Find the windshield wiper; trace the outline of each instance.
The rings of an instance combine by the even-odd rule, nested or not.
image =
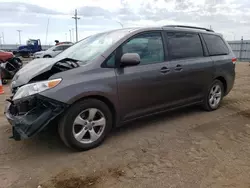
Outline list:
[[[70,58],[66,58],[61,60],[57,63],[62,62],[59,64],[64,63],[65,63],[69,65],[71,67],[69,68],[74,68],[79,67],[79,63],[78,65],[79,60],[74,59]]]

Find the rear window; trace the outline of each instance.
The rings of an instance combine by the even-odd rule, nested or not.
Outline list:
[[[209,55],[213,56],[220,55],[227,55],[229,52],[229,50],[227,46],[224,41],[223,41],[221,37],[215,35],[203,34],[202,34],[208,49],[209,53]]]

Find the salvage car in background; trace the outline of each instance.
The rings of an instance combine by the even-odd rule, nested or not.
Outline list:
[[[18,70],[22,68],[23,64],[20,58],[14,56],[12,52],[7,52],[0,50],[0,63],[1,75],[2,83],[5,84],[7,83],[7,80],[12,79],[15,74]]]
[[[56,56],[57,55],[71,46],[71,44],[62,44],[60,45],[54,46],[45,51],[42,51],[34,53],[34,58],[52,58]]]
[[[2,50],[0,50],[0,63],[2,63],[14,57],[13,53],[11,52],[6,52]]]

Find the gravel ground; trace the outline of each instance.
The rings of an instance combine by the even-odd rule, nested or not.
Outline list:
[[[249,120],[250,116],[250,78],[249,74],[250,68],[247,63],[238,63],[237,68],[237,79],[233,90],[224,100],[220,109],[213,112],[204,112],[198,106],[167,113],[131,123],[113,131],[108,139],[98,148],[85,152],[73,152],[65,147],[53,130],[41,134],[31,139],[17,142],[8,138],[12,131],[2,114],[0,116],[0,187],[7,188],[36,188],[39,184],[43,188],[97,188],[102,187],[117,188],[146,187],[144,188],[188,187],[192,188],[209,187],[250,187],[250,124]],[[8,94],[8,90],[5,86],[6,95],[0,95],[0,115],[3,111],[4,101]]]

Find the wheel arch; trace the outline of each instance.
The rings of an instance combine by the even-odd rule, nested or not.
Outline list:
[[[217,80],[218,80],[222,82],[224,89],[223,87],[224,90],[225,95],[227,93],[227,89],[228,85],[227,87],[227,82],[225,78],[223,76],[219,76],[214,79]]]
[[[115,106],[111,101],[111,100],[104,96],[100,95],[88,95],[74,101],[71,105],[72,105],[79,102],[80,101],[91,99],[95,99],[101,101],[107,105],[110,110],[112,114],[112,127],[115,127],[118,119],[118,115],[117,110]]]
[[[44,57],[42,58],[49,57],[51,58],[52,56],[48,54],[42,56]]]

